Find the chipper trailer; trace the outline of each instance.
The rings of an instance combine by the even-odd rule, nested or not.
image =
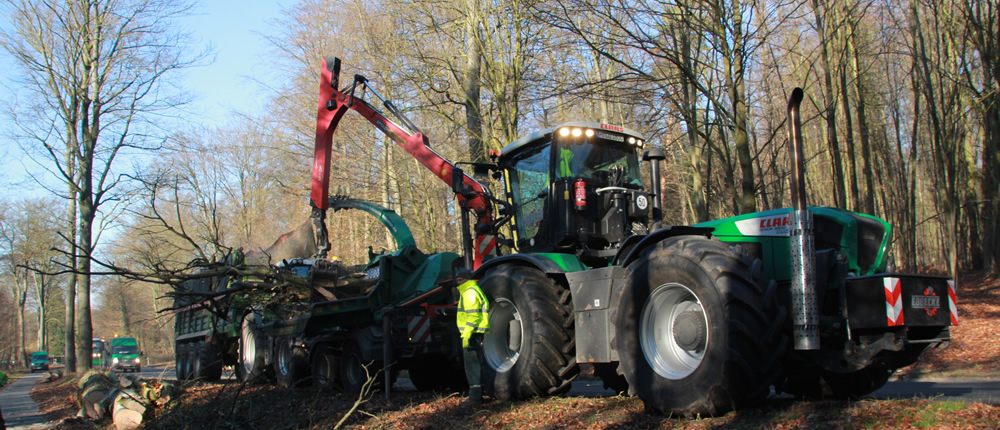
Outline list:
[[[249,285],[260,280],[252,275],[194,279],[185,286],[198,300],[184,294],[178,299],[176,361],[177,379],[220,379],[223,364],[233,365],[238,378],[243,381],[275,380],[281,386],[314,384],[323,389],[336,388],[359,393],[369,380],[382,379],[390,384],[402,369],[408,370],[411,381],[419,389],[463,389],[466,384],[462,370],[459,335],[455,324],[454,267],[461,262],[457,253],[425,254],[419,250],[407,225],[395,212],[366,201],[338,197],[326,200],[332,210],[360,210],[376,218],[396,240],[396,251],[376,253],[369,248],[369,263],[348,267],[338,260],[322,258],[289,258],[277,264],[276,271],[292,281],[280,289],[240,290],[234,279]],[[238,257],[229,263],[238,270],[249,267]]]

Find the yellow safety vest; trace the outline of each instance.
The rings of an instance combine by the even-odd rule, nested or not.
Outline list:
[[[559,148],[558,173],[558,178],[568,178],[573,176],[573,173],[570,164],[573,157],[573,154],[571,150],[563,148]]]
[[[484,333],[488,331],[489,327],[489,322],[488,311],[489,305],[488,301],[475,280],[470,279],[462,284],[458,287],[460,296],[458,306],[457,324],[462,338],[467,339],[474,333]]]

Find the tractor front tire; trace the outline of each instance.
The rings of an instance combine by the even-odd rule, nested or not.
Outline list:
[[[478,284],[490,302],[489,313],[490,330],[485,334],[483,343],[484,381],[488,393],[492,382],[492,395],[499,399],[520,399],[563,394],[569,390],[572,382],[580,372],[576,362],[572,304],[568,288],[555,282],[535,267],[505,265],[490,269]]]
[[[769,395],[769,387],[781,370],[781,357],[786,341],[781,329],[784,312],[754,277],[760,265],[738,255],[723,243],[700,236],[681,236],[667,239],[643,251],[638,259],[629,266],[624,284],[616,292],[618,301],[615,345],[619,354],[621,367],[632,392],[643,400],[647,412],[692,417],[720,416],[730,411],[760,402]]]

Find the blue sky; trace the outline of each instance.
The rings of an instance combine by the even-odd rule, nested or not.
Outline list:
[[[250,78],[258,78],[267,83],[269,73],[267,57],[268,46],[261,34],[269,31],[269,21],[280,17],[282,9],[293,4],[295,0],[201,0],[187,17],[178,24],[191,33],[195,44],[192,49],[201,50],[210,44],[214,49],[214,60],[208,65],[187,70],[182,85],[196,98],[188,110],[197,113],[192,120],[206,126],[225,125],[234,110],[253,113],[260,109],[266,100],[266,90]],[[37,186],[26,181],[26,168],[36,172],[39,168],[23,156],[16,144],[0,135],[0,183],[6,197],[17,198],[37,190]],[[0,54],[0,69],[11,70],[12,66],[7,54]],[[10,85],[9,76],[0,76],[4,85]],[[10,124],[0,124],[0,128],[9,130]],[[0,26],[8,26],[7,20],[1,19]],[[8,184],[19,183],[16,187]]]
[[[268,20],[280,17],[281,10],[293,1],[253,0],[204,0],[194,10],[193,15],[182,22],[202,44],[211,43],[215,49],[215,61],[210,65],[189,70],[185,85],[196,97],[194,109],[206,113],[202,120],[209,125],[224,124],[230,111],[235,110],[252,112],[262,106],[264,89],[250,78],[266,78],[268,74],[266,57],[268,48],[261,34],[268,32]]]

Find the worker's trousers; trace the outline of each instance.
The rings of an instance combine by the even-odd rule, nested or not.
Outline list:
[[[484,334],[480,333],[472,333],[469,343],[469,347],[463,349],[465,371],[469,386],[469,398],[475,400],[482,400],[482,361],[483,355],[482,348]]]

